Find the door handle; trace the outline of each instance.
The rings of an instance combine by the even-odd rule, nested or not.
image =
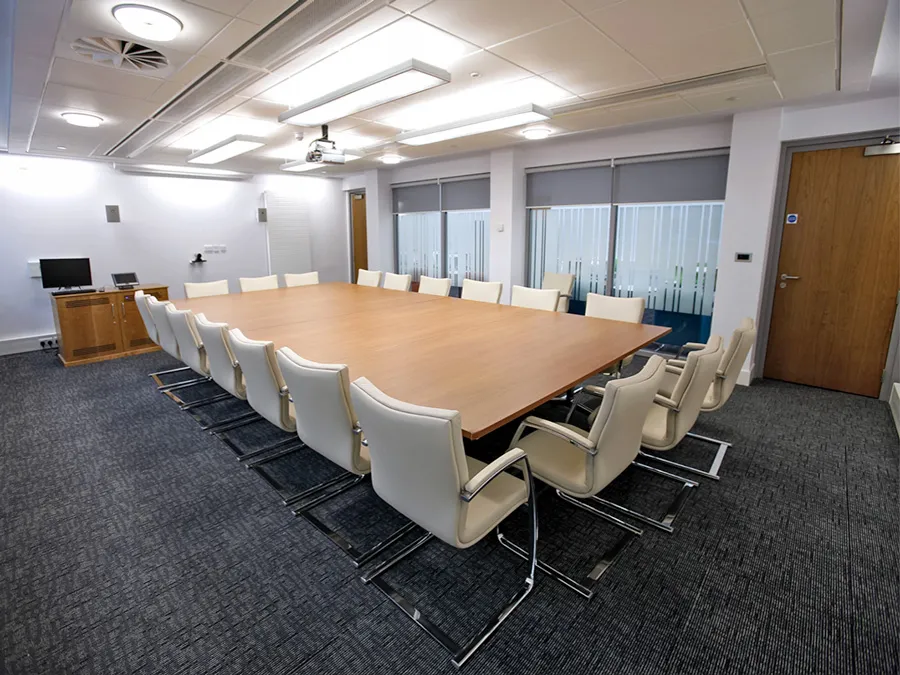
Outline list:
[[[798,280],[801,278],[798,276],[794,276],[786,274],[781,274],[780,278],[785,281],[788,280]]]
[[[113,322],[114,324],[116,321],[116,316],[115,307],[114,303],[110,303],[111,310],[111,314]]]

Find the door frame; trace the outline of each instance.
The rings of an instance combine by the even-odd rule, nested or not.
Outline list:
[[[366,188],[359,188],[357,189],[349,190],[345,192],[346,200],[348,235],[348,241],[349,245],[348,252],[348,278],[350,283],[355,283],[355,260],[353,210],[352,203],[354,195],[361,195],[366,196]]]
[[[900,132],[897,128],[869,132],[798,140],[782,143],[776,191],[765,264],[756,344],[754,345],[755,361],[751,379],[762,378],[766,357],[774,300],[784,227],[784,216],[788,195],[792,160],[795,153],[829,149],[865,146],[880,143],[886,135],[896,136]],[[896,341],[897,335],[893,334],[891,340],[891,344]]]

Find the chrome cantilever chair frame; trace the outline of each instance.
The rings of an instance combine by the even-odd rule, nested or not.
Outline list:
[[[240,447],[230,439],[222,435],[231,430],[264,420],[268,421],[255,411],[247,413],[244,419],[235,419],[233,423],[223,428],[214,428],[208,429],[236,454],[238,460],[246,463],[247,468],[254,468],[270,461],[302,449],[305,445],[296,435],[247,453],[242,453]],[[280,397],[288,397],[289,393],[286,387],[282,387],[279,392]],[[273,484],[268,476],[261,474],[281,495],[281,490]],[[283,450],[270,456],[266,454],[283,447]],[[256,460],[249,463],[248,460]]]
[[[500,611],[496,613],[478,633],[461,646],[435,624],[429,620],[408,600],[381,577],[384,573],[434,538],[434,534],[426,533],[360,578],[365,584],[372,583],[420,627],[452,655],[451,663],[458,668],[464,665],[479,647],[483,645],[533,589],[537,562],[537,540],[538,532],[536,498],[533,480],[527,456],[517,456],[506,463],[499,465],[491,476],[472,492],[463,489],[459,498],[468,503],[497,477],[507,469],[519,463],[523,463],[522,469],[529,492],[527,507],[530,516],[531,538],[528,573],[523,586]]]

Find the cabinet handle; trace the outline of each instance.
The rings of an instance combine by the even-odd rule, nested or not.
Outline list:
[[[122,307],[122,318],[123,322],[127,322],[126,314],[125,309],[125,305],[124,301],[121,303]]]
[[[115,311],[115,307],[114,303],[110,303],[112,320],[114,324],[116,319]]]

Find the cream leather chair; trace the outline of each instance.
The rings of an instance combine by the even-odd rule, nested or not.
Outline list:
[[[468,279],[464,279],[461,294],[461,298],[465,300],[470,300],[496,304],[499,302],[502,291],[502,282],[485,282]]]
[[[170,324],[167,312],[168,301],[162,302],[152,295],[145,296],[148,309],[155,325],[159,346],[168,354],[177,360],[183,362],[175,335]],[[174,391],[207,381],[205,377],[165,384],[160,381],[157,376],[158,390],[165,392]],[[179,368],[167,372],[176,372],[183,369]],[[191,370],[190,366],[186,366],[183,370]]]
[[[412,278],[410,274],[403,274],[385,273],[383,288],[390,290],[404,291],[408,291],[410,290]]]
[[[339,476],[287,499],[287,504],[295,503],[340,483],[344,484],[322,496],[295,509],[293,513],[304,518],[325,535],[350,557],[354,566],[360,566],[392,545],[415,527],[413,522],[405,526],[380,543],[365,551],[359,551],[343,537],[310,513],[311,509],[357,485],[370,474],[369,454],[358,425],[351,401],[348,366],[339,364],[323,364],[304,359],[287,347],[283,347],[276,352],[276,359],[294,403],[297,434],[307,446],[341,468],[343,472]]]
[[[285,285],[287,287],[295,287],[319,284],[319,276],[317,271],[296,274],[288,273],[284,273]]]
[[[556,289],[534,289],[526,287],[513,285],[511,295],[511,306],[556,312],[559,300],[559,291]]]
[[[542,289],[559,289],[560,295],[556,311],[564,313],[568,313],[569,301],[572,297],[576,275],[559,273],[545,272],[542,282]]]
[[[161,346],[157,328],[149,308],[148,299],[150,296],[146,295],[142,290],[135,291],[135,302],[150,339],[158,346]],[[155,380],[158,385],[163,385],[158,376],[191,370],[190,366],[183,366],[175,368],[151,373],[148,375]]]
[[[364,377],[351,384],[351,398],[369,446],[373,487],[380,498],[428,532],[364,576],[363,581],[373,583],[431,635],[430,624],[410,602],[402,598],[380,575],[434,537],[456,548],[467,548],[479,542],[520,506],[527,503],[531,518],[530,566],[524,586],[501,612],[475,637],[461,647],[448,639],[439,641],[452,655],[454,665],[461,666],[533,589],[536,559],[537,523],[534,492],[526,454],[521,449],[512,449],[488,465],[465,455],[459,412],[416,406],[388,397]],[[517,464],[524,474],[524,481],[504,471]]]
[[[445,297],[449,296],[452,281],[448,278],[434,278],[422,275],[419,281],[418,293]]]
[[[184,282],[184,288],[185,296],[189,299],[230,294],[229,293],[228,279],[210,282]]]
[[[252,278],[239,277],[241,292],[250,292],[268,290],[273,290],[278,288],[278,276],[274,274],[268,276]]]
[[[190,310],[178,310],[171,304],[167,304],[166,309],[169,322],[178,344],[181,360],[208,382],[212,379],[208,364],[206,352],[196,326],[194,315]],[[187,402],[176,399],[182,409],[188,410],[232,397],[229,393],[222,393],[217,395]]]
[[[614,297],[593,293],[588,293],[587,298],[585,316],[634,323],[642,323],[644,314],[646,301],[643,297],[629,298]],[[630,364],[633,360],[633,354],[626,357],[621,361],[609,372],[619,378],[622,369]]]
[[[665,529],[672,531],[671,525],[680,510],[688,491],[697,484],[636,462],[640,449],[643,423],[664,376],[666,363],[661,356],[652,356],[638,374],[608,383],[599,412],[587,433],[570,424],[560,424],[533,416],[527,417],[519,426],[510,447],[518,447],[526,452],[535,477],[554,488],[560,498],[625,530],[623,537],[601,560],[588,575],[587,583],[583,584],[539,561],[538,567],[580,594],[590,598],[601,575],[615,562],[616,556],[634,536],[642,534],[641,530],[628,523],[597,509],[596,504],[607,503],[596,495],[632,465],[665,476],[684,484],[667,515]],[[501,535],[500,543],[523,557],[525,552]]]
[[[378,287],[381,283],[382,272],[378,271],[372,271],[363,269],[359,269],[358,276],[357,285],[365,286]]]
[[[644,423],[641,443],[644,448],[655,451],[667,451],[678,445],[685,436],[697,437],[690,432],[698,417],[706,395],[716,375],[716,370],[723,354],[721,336],[712,335],[702,350],[690,352],[683,368],[666,367],[678,376],[667,385],[665,378]],[[641,456],[703,476],[718,480],[717,472],[725,453],[724,449],[720,448],[709,471],[704,471],[640,451]],[[603,396],[604,388],[588,385],[583,391],[598,396]],[[599,409],[590,416],[589,421],[598,413]]]

